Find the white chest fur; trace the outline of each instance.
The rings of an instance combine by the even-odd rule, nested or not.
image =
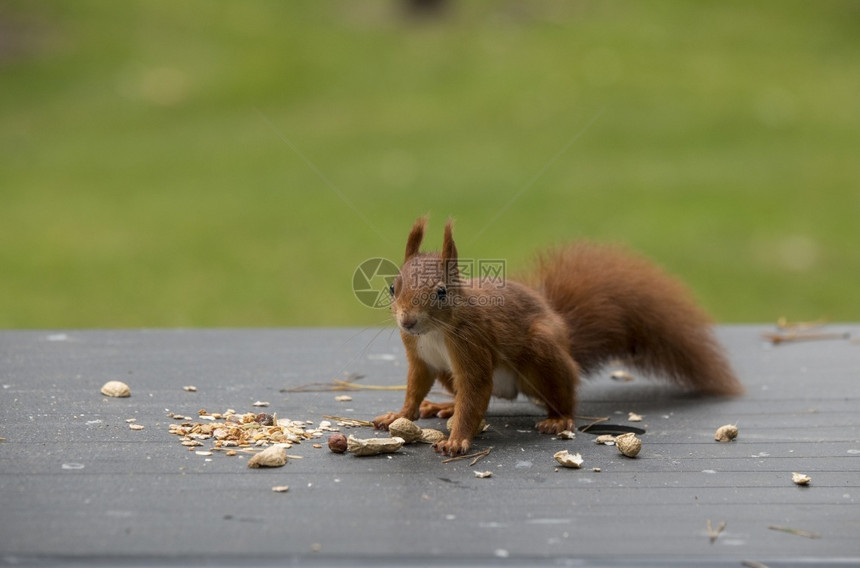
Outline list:
[[[417,337],[417,350],[419,357],[433,369],[437,371],[451,372],[451,359],[444,341],[443,334],[436,332],[431,332]],[[512,370],[505,367],[499,367],[494,370],[493,377],[493,396],[508,399],[513,399],[517,397],[519,391],[515,374]]]
[[[432,368],[438,371],[451,371],[451,361],[444,340],[444,336],[438,332],[432,332],[419,336],[417,340],[417,351],[420,358]]]

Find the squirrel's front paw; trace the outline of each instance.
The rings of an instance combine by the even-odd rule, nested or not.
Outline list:
[[[537,423],[536,426],[539,431],[546,434],[557,434],[566,430],[574,430],[575,426],[573,419],[568,417],[558,417],[554,418],[548,418]]]
[[[399,418],[403,416],[401,413],[393,412],[388,412],[373,419],[372,422],[376,429],[384,430],[388,430],[390,424]]]
[[[468,450],[470,446],[470,441],[466,439],[458,439],[449,438],[447,439],[436,443],[432,446],[435,451],[446,455],[455,456],[461,454],[465,454]]]

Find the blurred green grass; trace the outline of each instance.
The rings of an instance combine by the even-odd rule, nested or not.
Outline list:
[[[416,216],[431,212],[430,246],[438,246],[443,220],[452,215],[462,257],[507,259],[509,272],[522,271],[540,247],[578,238],[626,243],[684,279],[720,322],[802,319],[860,320],[857,216],[860,211],[860,4],[849,1],[715,2],[456,2],[442,18],[411,19],[393,1],[353,2],[100,1],[65,3],[4,2],[0,10],[0,328],[188,326],[376,325],[388,316],[360,305],[351,292],[352,270],[369,256],[400,259],[406,234]]]

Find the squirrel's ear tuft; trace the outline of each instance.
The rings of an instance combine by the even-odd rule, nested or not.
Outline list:
[[[458,252],[452,235],[453,229],[453,220],[449,218],[445,227],[443,242],[442,253],[443,264],[445,268],[446,283],[451,284],[458,282],[459,278],[458,265]]]
[[[427,220],[427,216],[424,216],[417,219],[412,228],[407,241],[404,261],[409,260],[410,258],[418,253],[422,241]]]

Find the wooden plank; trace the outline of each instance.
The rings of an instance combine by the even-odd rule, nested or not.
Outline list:
[[[249,470],[241,457],[197,456],[167,432],[170,411],[195,416],[198,409],[250,411],[255,400],[269,400],[279,416],[319,422],[324,413],[368,418],[399,406],[402,392],[359,391],[348,404],[334,401],[334,392],[288,393],[281,389],[343,377],[343,371],[366,374],[363,384],[402,385],[405,370],[400,340],[378,330],[0,331],[0,465],[0,560],[57,564],[72,558],[111,564],[283,563],[285,558],[335,565],[472,564],[555,564],[573,559],[584,565],[738,564],[741,559],[827,563],[860,562],[860,418],[860,345],[845,341],[773,347],[760,340],[761,325],[720,328],[719,332],[749,392],[735,400],[696,399],[640,379],[631,384],[614,383],[603,374],[581,388],[579,412],[646,428],[641,456],[631,460],[581,432],[574,441],[554,440],[531,429],[541,410],[525,401],[492,403],[489,419],[492,429],[475,442],[478,449],[492,446],[492,453],[474,469],[465,462],[444,463],[426,446],[410,446],[390,458],[357,458],[302,444],[289,452],[304,457],[276,470]],[[557,470],[551,454],[562,447],[584,454],[584,470]],[[133,387],[130,399],[108,399],[97,392],[103,382],[119,377]],[[725,445],[712,440],[717,425],[738,422],[740,438]],[[814,478],[810,488],[792,484],[791,471],[804,471]],[[713,543],[705,528],[707,521],[728,523]],[[779,526],[817,533],[817,539],[769,528]],[[476,468],[493,470],[491,479],[474,478]],[[630,410],[645,415],[642,423],[627,422]],[[127,418],[136,418],[145,430],[129,431]],[[272,485],[290,485],[286,494],[271,493]],[[195,394],[181,390],[187,383],[199,387]],[[350,432],[373,436],[366,428]],[[835,327],[856,333],[857,326]],[[425,425],[442,427],[438,418]]]

